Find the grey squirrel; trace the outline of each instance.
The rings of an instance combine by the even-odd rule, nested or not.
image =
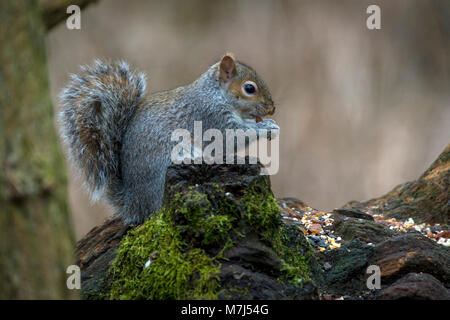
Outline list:
[[[222,132],[226,129],[266,129],[272,136],[278,133],[279,127],[272,119],[261,119],[274,113],[275,108],[268,88],[252,68],[236,60],[233,54],[226,54],[219,62],[213,65],[194,82],[171,90],[156,92],[145,96],[146,78],[144,74],[133,71],[124,61],[113,62],[95,61],[93,66],[83,66],[81,75],[71,75],[71,82],[60,92],[61,106],[59,117],[62,138],[68,149],[69,156],[84,176],[93,200],[103,198],[115,208],[116,213],[128,224],[140,224],[152,213],[158,211],[162,202],[166,171],[171,162],[170,156],[173,143],[170,138],[173,130],[183,128],[192,133],[194,121],[202,121],[203,129],[216,128]]]

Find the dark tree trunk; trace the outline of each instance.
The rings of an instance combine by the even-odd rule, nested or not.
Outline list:
[[[0,167],[0,299],[54,299],[73,298],[78,296],[77,292],[69,291],[66,286],[66,268],[75,263],[73,255],[74,238],[67,204],[66,185],[66,170],[55,131],[52,104],[50,96],[45,44],[45,28],[38,1],[14,0],[3,0],[0,5]]]

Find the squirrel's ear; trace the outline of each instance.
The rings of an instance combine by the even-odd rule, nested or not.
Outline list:
[[[234,55],[230,53],[227,53],[222,59],[220,64],[219,71],[219,78],[223,83],[227,83],[237,74],[237,70]]]

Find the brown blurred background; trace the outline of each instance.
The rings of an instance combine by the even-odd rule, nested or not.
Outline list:
[[[400,183],[417,178],[430,164],[450,141],[450,85],[449,70],[450,34],[450,1],[397,0],[393,1],[237,1],[179,1],[109,0],[93,5],[82,11],[81,30],[70,30],[62,23],[50,33],[47,39],[52,94],[55,102],[58,93],[68,79],[68,73],[77,73],[79,64],[90,64],[96,57],[123,58],[148,74],[150,91],[172,88],[193,81],[228,50],[255,68],[271,89],[277,108],[274,118],[281,127],[279,173],[271,178],[276,196],[294,196],[319,209],[331,209],[351,200],[362,200],[381,195]],[[77,239],[112,213],[103,203],[91,204],[80,179],[72,174],[70,180],[70,198]],[[367,8],[371,3],[381,6],[381,30],[366,29]]]

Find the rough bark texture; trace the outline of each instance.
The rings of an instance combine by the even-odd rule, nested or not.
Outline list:
[[[63,158],[59,148],[53,120],[53,112],[49,89],[45,44],[45,31],[37,1],[7,0],[0,3],[0,192],[0,299],[56,299],[76,297],[76,293],[70,292],[66,286],[66,267],[74,264],[73,249],[74,239],[66,199],[66,171]]]
[[[417,300],[450,300],[450,291],[445,288],[436,278],[426,273],[409,273],[409,274],[400,279],[389,287],[381,291],[378,298],[384,300],[412,299]]]
[[[141,226],[133,229],[122,239],[128,229],[117,219],[110,219],[103,225],[94,229],[78,243],[78,263],[82,270],[83,296],[88,299],[105,298],[128,298],[185,299],[200,298],[239,299],[313,299],[318,297],[311,275],[318,266],[313,257],[313,251],[301,232],[294,227],[283,226],[277,205],[272,193],[268,176],[259,175],[260,166],[256,165],[175,165],[168,168],[163,209]],[[145,265],[148,259],[152,261],[147,272]],[[182,260],[196,257],[187,263]],[[193,273],[190,264],[195,265]],[[157,242],[165,243],[156,247]],[[200,275],[201,285],[197,282]],[[198,260],[203,263],[197,266]]]
[[[416,222],[440,223],[449,224],[450,210],[450,143],[441,154],[425,172],[416,180],[399,185],[384,196],[360,203],[356,202],[349,202],[345,207],[352,207],[363,211],[367,211],[374,207],[386,217],[401,219],[413,217]]]
[[[316,251],[314,255],[321,266],[314,270],[313,285],[308,284],[300,291],[291,290],[275,279],[273,270],[279,270],[279,260],[270,247],[264,247],[250,231],[243,241],[223,253],[228,260],[223,261],[219,275],[221,288],[228,294],[218,298],[314,299],[318,297],[325,299],[449,299],[450,257],[449,248],[429,239],[412,228],[405,231],[390,228],[373,211],[379,209],[386,215],[402,206],[408,208],[406,218],[413,216],[418,220],[439,222],[439,237],[448,237],[448,207],[449,203],[448,180],[450,176],[450,145],[418,180],[400,185],[384,196],[371,201],[359,203],[355,202],[326,214],[332,217],[331,224],[325,223],[324,215],[296,198],[284,198],[279,200],[279,207],[287,237],[287,245],[300,241],[312,230],[316,236],[307,235],[309,243],[317,245],[312,239],[323,242],[318,236],[332,235],[342,237],[342,245],[334,250]],[[112,219],[95,228],[78,243],[78,263],[82,269],[82,288],[84,298],[109,298],[98,293],[107,291],[111,275],[108,271],[116,258],[117,250],[128,229],[117,219]],[[200,170],[197,165],[170,168],[167,174],[165,203],[169,203],[173,195],[188,193],[191,187],[199,188],[208,194],[209,203],[219,208],[225,204],[221,200],[229,196],[240,197],[244,186],[250,181],[257,179],[253,173],[244,167],[231,171],[225,168],[218,170],[214,166]],[[381,290],[369,291],[366,282],[368,275],[365,271],[369,265],[378,265],[381,270]],[[314,215],[314,229],[303,224],[302,216]],[[187,232],[190,243],[198,243],[197,232]],[[188,205],[190,201],[172,202],[175,207]],[[189,224],[181,217],[179,222],[189,230]],[[141,249],[131,247],[129,254]],[[437,189],[429,187],[429,183],[437,184]],[[158,259],[156,252],[148,260]],[[264,273],[258,266],[263,261]],[[235,211],[243,210],[235,207]]]

